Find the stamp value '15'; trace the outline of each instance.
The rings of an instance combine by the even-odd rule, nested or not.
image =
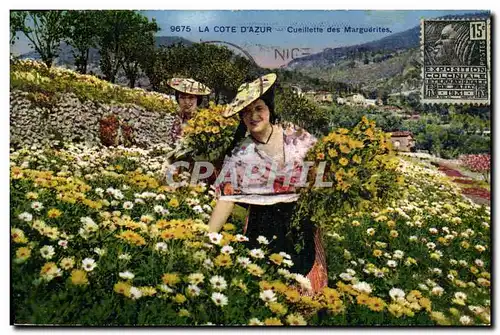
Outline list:
[[[470,19],[421,20],[421,48],[423,60],[422,73],[422,103],[477,104],[490,104],[491,98],[491,59],[490,44],[491,32],[489,19]]]

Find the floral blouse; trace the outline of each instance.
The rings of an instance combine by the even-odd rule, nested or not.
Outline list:
[[[217,198],[222,200],[260,205],[268,205],[283,202],[292,202],[298,200],[297,187],[306,182],[307,171],[303,171],[303,161],[309,149],[316,143],[317,139],[305,130],[292,124],[287,124],[280,128],[283,134],[283,152],[285,164],[281,166],[267,154],[258,148],[255,142],[248,136],[234,149],[231,157],[226,156],[220,173],[215,184]]]
[[[172,124],[171,129],[169,135],[169,141],[174,147],[176,143],[182,138],[183,134],[183,128],[187,125],[187,121],[191,118],[190,117],[185,115],[181,115],[181,112],[178,110],[174,120]]]

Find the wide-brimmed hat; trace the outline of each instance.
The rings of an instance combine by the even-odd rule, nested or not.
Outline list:
[[[225,117],[229,117],[237,113],[249,105],[263,95],[267,91],[270,89],[275,82],[277,78],[276,73],[270,73],[258,78],[250,83],[245,83],[240,86],[237,94],[235,98],[226,107],[222,114]]]
[[[212,90],[205,85],[193,79],[189,78],[172,78],[166,81],[167,85],[176,90],[188,94],[205,96],[203,95],[209,95]]]

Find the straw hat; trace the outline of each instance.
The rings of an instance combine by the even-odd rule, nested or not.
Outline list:
[[[198,95],[209,95],[211,92],[210,88],[203,84],[190,78],[172,78],[167,81],[167,85],[176,90],[187,94]]]
[[[231,103],[228,104],[222,114],[225,117],[229,117],[237,113],[256,100],[272,87],[275,82],[277,77],[275,73],[270,73],[259,78],[250,83],[245,83],[239,86],[238,92],[236,96]]]

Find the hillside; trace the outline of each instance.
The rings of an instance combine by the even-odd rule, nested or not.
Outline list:
[[[401,88],[401,83],[407,89],[417,88],[419,76],[418,64],[420,55],[418,49],[410,49],[410,50],[394,54],[385,60],[378,62],[373,62],[371,59],[366,65],[364,61],[356,60],[341,60],[334,64],[328,65],[321,67],[305,67],[299,71],[309,77],[317,78],[321,80],[332,80],[356,87],[366,91],[382,89],[392,92]]]
[[[298,71],[312,77],[324,80],[333,80],[356,86],[360,90],[369,91],[381,89],[394,93],[400,90],[411,90],[418,86],[420,57],[419,52],[420,26],[419,25],[402,32],[396,33],[378,40],[356,45],[327,49],[322,52],[292,60],[285,69]],[[474,17],[490,17],[490,12],[483,11],[478,13],[455,16],[445,16],[440,18],[457,17],[461,18]]]
[[[406,31],[399,33],[374,41],[358,45],[328,49],[322,52],[293,60],[288,64],[287,69],[293,69],[302,70],[313,67],[327,67],[333,65],[337,62],[361,55],[381,52],[388,53],[400,50],[404,50],[418,47],[419,43],[419,27],[415,27]]]

